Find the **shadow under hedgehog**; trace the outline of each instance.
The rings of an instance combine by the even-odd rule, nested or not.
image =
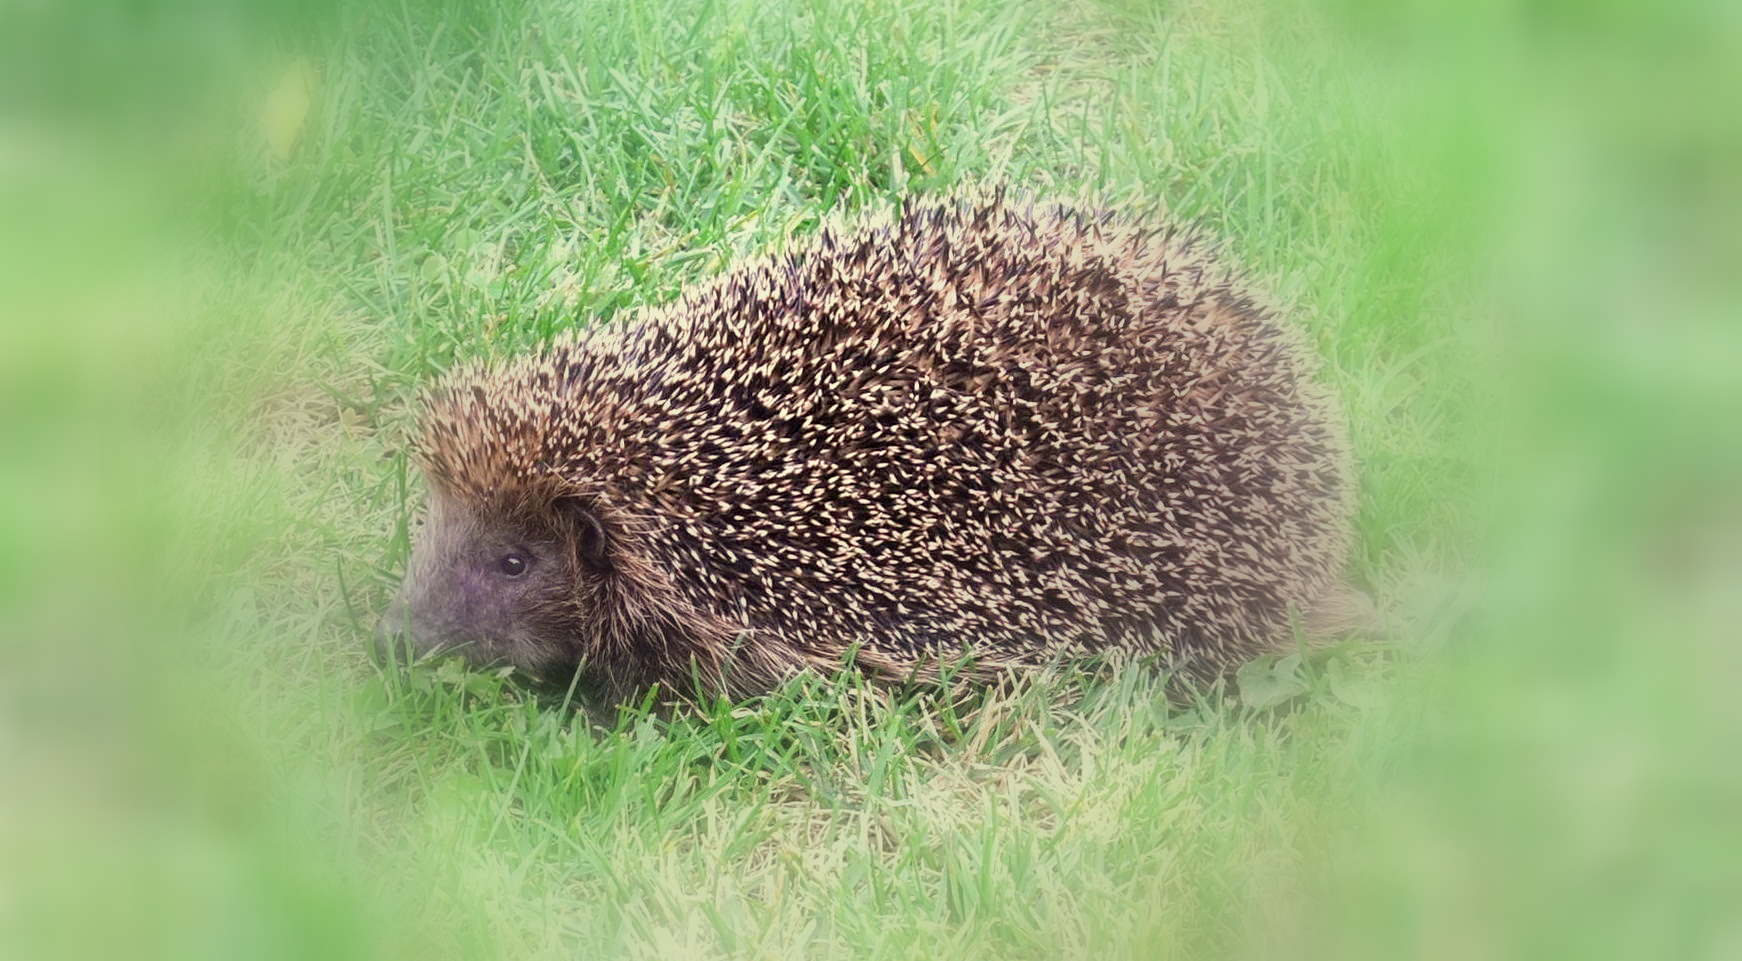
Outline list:
[[[1252,655],[1293,644],[1297,624],[1309,636],[1331,636],[1361,622],[1368,603],[1343,580],[1353,502],[1343,426],[1296,333],[1243,289],[1193,233],[1092,208],[1015,201],[1002,194],[906,203],[893,215],[828,230],[791,252],[742,264],[666,306],[568,335],[532,356],[456,371],[428,394],[418,453],[431,498],[402,589],[381,624],[420,652],[449,648],[479,663],[506,663],[550,684],[580,683],[596,700],[629,700],[654,685],[678,694],[742,697],[765,692],[801,670],[836,670],[846,661],[880,681],[936,678],[940,664],[966,660],[968,676],[988,679],[1072,655],[1155,654],[1186,676],[1213,680]]]

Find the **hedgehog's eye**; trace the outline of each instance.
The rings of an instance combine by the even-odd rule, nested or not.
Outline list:
[[[511,553],[503,556],[498,563],[499,570],[507,577],[517,577],[525,573],[529,566],[527,560],[520,555]]]

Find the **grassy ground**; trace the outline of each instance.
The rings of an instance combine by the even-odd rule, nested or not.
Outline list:
[[[1721,7],[1632,5],[734,0],[456,0],[426,5],[97,5],[76,20],[44,5],[9,8],[0,247],[12,272],[0,300],[0,620],[0,913],[0,954],[36,956],[613,958],[1730,957],[1742,948],[1742,776],[1735,765],[1742,457],[1736,441],[1742,128],[1712,100],[1741,87],[1742,25]],[[813,679],[765,700],[666,721],[625,709],[610,731],[578,725],[494,675],[441,668],[382,674],[359,646],[395,580],[418,490],[403,453],[418,385],[459,358],[521,350],[562,329],[661,301],[736,257],[805,233],[825,214],[988,180],[1155,209],[1202,224],[1301,320],[1348,410],[1363,481],[1357,575],[1394,625],[1388,643],[1266,663],[1189,712],[1168,708],[1151,676],[1048,677],[959,713],[869,699],[851,678]]]

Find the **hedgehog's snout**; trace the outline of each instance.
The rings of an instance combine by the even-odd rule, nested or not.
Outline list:
[[[396,594],[376,623],[372,639],[376,656],[389,660],[399,657],[414,657],[419,652],[410,614],[410,607],[402,592]]]
[[[395,598],[377,621],[374,636],[377,643],[382,643],[404,632],[405,625],[404,604],[399,598]]]
[[[473,614],[478,606],[469,596],[477,592],[477,586],[464,583],[460,577],[436,577],[432,584],[429,571],[414,570],[409,572],[376,624],[373,639],[379,653],[391,659],[414,660],[436,652],[453,652],[472,645],[457,643],[461,637],[470,637],[477,625],[469,623],[465,615]]]
[[[463,632],[458,628],[451,628],[420,614],[419,605],[409,598],[411,591],[409,582],[390,603],[377,622],[373,636],[376,654],[388,661],[411,662],[432,654],[464,654],[470,657],[477,657],[476,644],[471,641],[462,642],[456,639]]]

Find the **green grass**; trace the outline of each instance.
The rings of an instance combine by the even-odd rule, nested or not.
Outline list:
[[[75,18],[44,4],[1,11],[0,144],[0,426],[0,955],[41,956],[623,958],[1728,957],[1742,947],[1738,647],[1742,454],[1736,443],[1742,128],[1718,102],[1742,80],[1742,25],[1719,5],[897,0],[447,0],[428,4],[99,4]],[[446,665],[382,672],[362,647],[403,563],[420,485],[404,453],[419,386],[460,359],[521,351],[576,323],[608,322],[842,213],[989,181],[1163,212],[1201,225],[1306,328],[1349,415],[1362,484],[1355,576],[1378,597],[1392,630],[1385,643],[1265,662],[1187,711],[1169,706],[1152,674],[1057,672],[961,706],[871,696],[853,676],[806,679],[770,697],[668,717],[629,707],[593,728],[499,676]]]

